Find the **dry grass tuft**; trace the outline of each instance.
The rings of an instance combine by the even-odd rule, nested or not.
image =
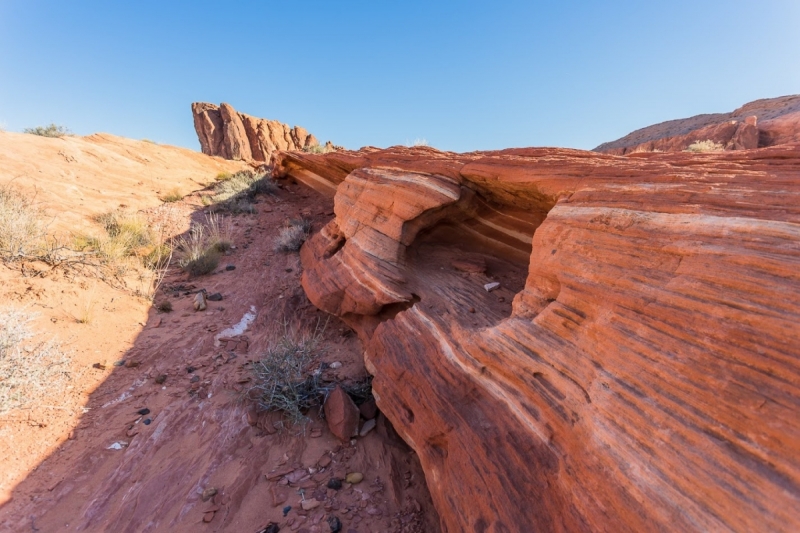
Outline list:
[[[167,203],[173,203],[179,201],[183,199],[183,195],[181,193],[177,188],[173,188],[162,196],[160,198],[162,202]]]
[[[65,127],[52,123],[46,126],[39,126],[32,128],[24,128],[23,133],[47,137],[56,138],[74,135]]]
[[[60,401],[73,379],[71,357],[54,342],[25,343],[35,337],[29,325],[36,315],[12,308],[0,309],[0,415],[19,409],[31,407],[49,406]]]
[[[177,252],[180,266],[193,277],[211,273],[217,268],[221,255],[232,248],[230,221],[223,216],[213,213],[206,215],[205,224],[194,224],[186,236],[178,240],[177,247]]]
[[[13,261],[31,255],[39,250],[43,244],[45,227],[43,210],[30,197],[5,184],[0,184],[0,260],[7,261]]]
[[[233,213],[254,213],[255,209],[252,202],[257,194],[274,194],[279,189],[275,183],[268,174],[256,174],[251,171],[239,171],[227,178],[220,180],[214,185],[210,203],[215,204],[215,210],[224,210]]]

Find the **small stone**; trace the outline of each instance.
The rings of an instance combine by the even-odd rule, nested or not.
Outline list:
[[[319,428],[315,428],[311,430],[310,435],[311,438],[317,438],[321,437],[322,433],[322,432]]]
[[[318,465],[322,468],[324,468],[328,466],[331,462],[331,458],[329,455],[325,455],[318,461]]]
[[[473,307],[470,307],[469,312],[471,313],[475,313],[476,311],[477,310]]]
[[[120,367],[118,366],[123,366],[127,363],[126,362],[125,360],[118,360],[118,361],[113,362],[114,366]]]
[[[322,503],[316,500],[303,500],[301,503],[301,508],[306,511],[312,510],[318,507]]]
[[[125,362],[124,365],[127,368],[134,368],[138,367],[140,363],[137,361],[135,361],[129,360]]]
[[[277,533],[281,530],[277,523],[271,522],[264,528],[262,529],[257,533]]]
[[[352,472],[354,473],[350,473],[345,477],[345,481],[352,484],[356,484],[360,483],[363,479],[363,474],[358,472]]]
[[[164,384],[167,378],[167,376],[166,374],[162,374],[155,378],[155,383],[158,384]]]
[[[501,283],[497,282],[492,282],[484,285],[484,287],[487,292],[491,292],[499,288]]]
[[[94,363],[92,366],[93,368],[101,370],[105,370],[106,368],[106,366],[104,364],[100,363]]]
[[[292,508],[292,506],[288,505],[290,506],[286,506],[282,509],[283,515],[285,518],[291,510]]]
[[[210,523],[213,519],[215,515],[215,512],[205,512],[203,516],[203,522],[208,523]]]
[[[328,482],[326,486],[327,488],[339,491],[342,487],[342,479],[341,479],[337,477],[332,477]]]
[[[334,362],[329,364],[329,368],[334,369],[338,369],[342,367],[342,363],[340,362]]]
[[[207,309],[206,298],[205,293],[201,291],[196,294],[193,305],[195,311],[203,311]]]
[[[200,377],[198,375],[194,375],[191,379],[190,381],[191,383],[195,383],[200,381]]]
[[[210,295],[206,298],[210,301],[222,301],[223,297],[221,293],[217,292]]]
[[[215,488],[206,488],[202,493],[201,497],[202,501],[206,502],[207,501],[218,493],[218,490]]]
[[[331,533],[339,533],[342,528],[342,524],[339,518],[334,516],[330,516],[327,521],[330,528]]]
[[[502,297],[498,297],[497,301],[500,302],[505,302],[505,298],[501,296]]]
[[[188,374],[189,373],[193,373],[196,369],[196,368],[192,366],[189,366],[186,369]]]
[[[360,436],[362,437],[366,436],[369,432],[375,428],[376,424],[376,420],[373,418],[374,419],[367,420],[362,427],[359,433]]]
[[[365,420],[369,420],[374,419],[377,415],[378,411],[375,398],[371,398],[359,406],[359,410],[362,416]]]
[[[144,426],[145,425],[150,425],[152,421],[150,418],[148,418],[143,421]]]
[[[145,415],[149,415],[150,413],[150,408],[149,410],[146,406],[144,409],[140,409],[135,413],[143,416]]]
[[[359,416],[360,412],[346,391],[338,385],[328,396],[323,407],[327,423],[331,433],[342,441],[346,441],[356,434],[358,429]]]
[[[288,273],[292,272],[294,270],[291,268],[287,268],[284,270]]]
[[[272,506],[277,507],[283,504],[287,501],[288,497],[288,491],[284,488],[279,487],[275,485],[271,485],[269,490],[272,501]]]
[[[230,264],[225,267],[226,271],[232,271],[236,269],[236,266],[234,265],[230,265]]]

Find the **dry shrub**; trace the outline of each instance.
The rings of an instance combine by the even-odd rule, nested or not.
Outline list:
[[[232,248],[230,221],[223,216],[214,213],[206,215],[205,224],[193,224],[187,235],[178,240],[177,249],[179,264],[184,270],[194,276],[199,276],[213,272],[218,266],[221,255]]]
[[[177,188],[174,188],[169,191],[160,197],[161,201],[168,203],[173,203],[179,201],[183,199],[183,195],[181,193]]]
[[[312,407],[318,404],[327,392],[321,381],[321,371],[313,368],[320,353],[319,346],[324,333],[325,325],[317,324],[313,331],[302,331],[284,322],[282,329],[274,333],[266,351],[260,359],[251,365],[255,383],[249,390],[250,397],[255,398],[260,409],[270,411],[281,411],[291,424],[297,424],[307,420],[305,413]]]
[[[705,140],[703,141],[697,141],[688,146],[686,150],[688,152],[699,153],[719,151],[725,150],[722,144],[714,142],[713,140]]]
[[[30,197],[18,191],[7,184],[0,184],[0,260],[11,261],[36,253],[42,245],[44,238],[44,231],[45,227],[43,210]]]
[[[309,236],[311,228],[311,221],[304,219],[294,219],[289,221],[288,225],[281,229],[275,243],[275,247],[276,251],[281,251],[286,253],[299,251],[302,245]]]
[[[49,406],[58,403],[73,380],[71,358],[55,341],[25,343],[35,336],[28,325],[37,315],[12,308],[0,309],[0,415],[22,408]]]
[[[23,133],[47,137],[56,138],[74,135],[65,127],[52,123],[46,126],[39,126],[32,128],[24,128]]]

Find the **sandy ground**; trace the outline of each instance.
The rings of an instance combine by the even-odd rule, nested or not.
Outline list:
[[[278,431],[274,415],[254,413],[244,394],[252,379],[249,364],[258,358],[285,320],[300,326],[326,325],[318,360],[343,363],[341,368],[324,370],[326,379],[349,381],[365,378],[360,342],[345,325],[313,308],[298,283],[301,272],[298,255],[273,251],[273,242],[286,218],[312,218],[315,231],[332,217],[332,202],[299,185],[286,184],[276,195],[259,197],[256,213],[231,217],[235,248],[212,274],[192,279],[175,268],[168,274],[155,301],[170,300],[174,311],[160,314],[145,301],[90,277],[58,271],[35,274],[0,266],[0,297],[4,303],[25,306],[40,314],[35,325],[44,337],[54,337],[74,353],[76,368],[74,389],[58,392],[58,405],[14,413],[0,420],[0,530],[16,531],[261,531],[272,522],[287,531],[331,531],[329,520],[341,522],[343,532],[390,531],[438,531],[438,523],[417,458],[379,413],[375,430],[351,442],[338,442],[314,410],[307,425]],[[94,188],[71,182],[75,195],[55,194],[64,181],[84,179],[62,168],[75,163],[60,153],[78,148],[88,161],[95,143],[111,153],[130,151],[153,164],[157,156],[137,153],[137,146],[163,152],[162,169],[176,169],[175,184],[194,190],[234,164],[187,151],[124,139],[95,136],[85,139],[29,139],[24,135],[1,133],[0,142],[0,169],[7,178],[9,157],[48,159],[36,154],[36,141],[43,141],[57,163],[29,163],[43,171],[34,180],[27,169],[13,174],[20,186],[37,188],[47,209],[59,215],[54,222],[61,230],[92,223],[87,217],[125,204],[134,209],[152,208],[171,180],[144,186],[124,172]],[[199,196],[193,195],[174,205],[185,226],[203,217]],[[207,311],[195,312],[191,304],[200,289],[223,294],[222,301],[210,302]],[[360,483],[330,490],[327,482],[355,471],[365,475]],[[116,169],[129,165],[103,152]],[[89,308],[93,311],[87,324],[76,320]],[[225,331],[239,324],[247,327],[241,332]]]

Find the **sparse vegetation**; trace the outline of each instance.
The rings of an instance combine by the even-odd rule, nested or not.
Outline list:
[[[311,229],[311,221],[304,219],[293,219],[288,221],[285,227],[281,229],[275,243],[275,251],[288,252],[286,253],[299,251],[302,245],[309,236]]]
[[[306,421],[305,413],[312,407],[319,404],[326,391],[321,381],[321,372],[312,369],[319,355],[319,346],[325,327],[318,323],[314,331],[301,331],[284,322],[282,330],[275,333],[262,358],[252,364],[251,368],[256,382],[250,390],[251,397],[256,398],[260,409],[281,412],[292,425]]]
[[[46,126],[40,126],[32,128],[24,128],[23,133],[47,137],[56,138],[73,135],[68,129],[62,126],[52,123]]]
[[[161,312],[164,313],[168,313],[172,311],[173,307],[172,303],[168,300],[164,300],[156,304],[156,309]]]
[[[174,188],[169,191],[160,197],[161,201],[168,203],[173,203],[179,201],[183,199],[183,195],[181,193],[177,188]]]
[[[422,146],[429,146],[428,141],[424,138],[419,138],[415,139],[411,146],[417,147]]]
[[[221,255],[233,247],[229,220],[223,216],[213,213],[206,216],[206,224],[194,224],[186,236],[180,239],[177,244],[177,251],[180,267],[193,276],[198,276],[210,273],[217,268]]]
[[[42,246],[44,238],[44,214],[42,210],[33,199],[6,184],[0,184],[0,260],[7,261],[13,261],[37,252]]]
[[[233,213],[254,213],[255,209],[252,202],[257,194],[274,194],[278,188],[274,181],[266,174],[257,174],[246,169],[232,174],[222,173],[217,176],[218,181],[213,187],[213,193],[210,199],[215,211],[227,211]],[[208,201],[203,196],[203,202]],[[230,176],[220,178],[224,175]]]
[[[226,172],[224,171],[219,173],[215,176],[215,180],[218,181],[225,181],[231,179],[232,175],[230,172]]]
[[[713,140],[705,140],[703,141],[697,141],[688,146],[686,150],[688,152],[699,153],[719,151],[725,150],[722,144],[714,142]]]
[[[54,341],[24,344],[34,336],[29,325],[37,315],[13,308],[0,309],[0,415],[31,406],[47,406],[57,402],[72,380],[72,362],[70,356],[62,350]]]

